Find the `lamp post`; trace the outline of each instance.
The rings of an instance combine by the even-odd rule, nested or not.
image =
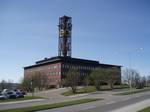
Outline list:
[[[31,85],[32,97],[34,96],[34,92],[33,83],[33,79],[31,79],[30,85]]]
[[[132,69],[131,60],[131,56],[132,52],[128,52],[129,58],[129,69],[130,69],[129,73],[129,77],[130,81],[129,79],[129,85],[130,89],[129,89],[131,93],[132,89]]]
[[[129,77],[128,76],[129,80],[128,79],[129,83],[128,81],[129,85],[130,88],[129,89],[130,93],[132,90],[132,79],[133,81],[132,74],[132,59],[131,55],[134,53],[140,52],[144,50],[143,48],[139,48],[131,51],[125,52],[119,52],[121,53],[116,52],[113,54],[127,54],[129,57],[129,65],[128,66],[130,70],[128,73]]]
[[[133,51],[128,52],[129,58],[129,68],[131,71],[129,72],[130,74],[129,73],[130,77],[129,75],[130,78],[129,83],[130,89],[130,93],[132,90],[132,80],[133,76],[132,78],[132,61],[131,57],[132,53],[139,52],[143,51],[145,49],[141,48],[138,48],[140,49],[137,49]]]

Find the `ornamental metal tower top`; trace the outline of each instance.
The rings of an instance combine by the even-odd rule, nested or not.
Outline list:
[[[72,23],[71,19],[72,18],[67,16],[63,16],[59,18],[59,26],[58,24],[59,31],[59,36],[58,51],[58,56],[60,56],[67,57],[65,56],[71,57],[71,36],[72,26],[71,21]]]

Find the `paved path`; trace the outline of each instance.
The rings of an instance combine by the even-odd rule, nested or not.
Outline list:
[[[5,102],[1,102],[0,105],[4,105],[13,104],[23,103],[28,102],[35,102],[44,100],[46,99],[34,99],[30,100],[26,100],[20,101],[15,101]]]

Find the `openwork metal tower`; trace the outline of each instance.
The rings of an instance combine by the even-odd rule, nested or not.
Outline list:
[[[65,56],[71,57],[71,36],[72,26],[71,21],[72,23],[71,19],[72,18],[67,16],[63,16],[59,18],[59,26],[58,24],[59,32],[59,37],[58,52],[58,56],[60,56],[67,57]]]

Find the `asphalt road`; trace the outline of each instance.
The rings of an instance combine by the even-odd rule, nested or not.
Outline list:
[[[78,105],[76,105],[65,107],[53,109],[46,110],[42,111],[37,111],[40,112],[110,112],[114,111],[115,112],[114,110],[128,106],[136,103],[139,102],[146,101],[144,100],[150,99],[150,92],[144,92],[146,93],[135,94],[130,96],[124,97],[115,97],[117,98],[113,97],[109,98],[106,100],[94,102]],[[127,111],[123,111],[121,112],[125,112]],[[150,104],[149,105],[150,107]]]
[[[140,102],[145,100],[150,99],[150,94],[142,96],[139,97],[135,97],[130,99],[125,100],[127,99],[123,99],[122,101],[118,101],[118,102],[113,101],[105,105],[99,106],[91,109],[80,111],[81,112],[110,112],[110,111],[118,109],[126,106],[129,105],[136,104],[134,103]],[[150,104],[149,105],[150,107]]]

